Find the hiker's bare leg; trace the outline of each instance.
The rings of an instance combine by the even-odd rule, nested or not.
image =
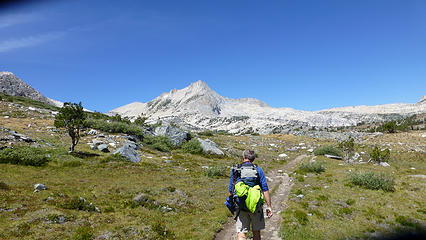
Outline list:
[[[243,233],[239,232],[237,235],[237,239],[240,240],[246,240],[246,238],[245,233]]]
[[[253,240],[261,240],[261,238],[260,231],[252,231],[253,233]]]

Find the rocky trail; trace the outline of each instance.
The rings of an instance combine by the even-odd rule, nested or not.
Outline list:
[[[286,164],[283,168],[272,171],[267,174],[268,183],[270,190],[274,189],[271,198],[273,212],[273,216],[270,218],[266,218],[266,210],[264,210],[266,222],[266,229],[261,231],[262,239],[275,240],[280,240],[279,231],[280,227],[281,217],[280,213],[284,209],[286,200],[293,184],[290,177],[288,175],[293,167],[308,155],[301,155],[290,161],[287,165]],[[217,233],[215,239],[218,240],[236,240],[235,222],[232,216],[229,221],[219,233]],[[263,206],[266,207],[266,204]]]

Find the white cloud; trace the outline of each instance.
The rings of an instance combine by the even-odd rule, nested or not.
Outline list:
[[[53,40],[60,38],[66,34],[66,31],[61,31],[59,32],[52,32],[44,34],[30,36],[17,39],[13,39],[7,40],[0,42],[0,53],[3,52],[7,52],[12,50],[21,48],[34,46],[40,44]]]
[[[11,14],[0,16],[0,29],[9,27],[14,26],[19,24],[33,22],[41,19],[41,16],[39,15],[33,14],[29,13],[31,14]]]

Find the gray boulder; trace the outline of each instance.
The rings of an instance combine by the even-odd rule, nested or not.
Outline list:
[[[116,151],[112,153],[114,154],[118,154],[127,159],[130,161],[135,163],[140,162],[141,159],[139,155],[135,150],[131,144],[126,144],[126,143]]]
[[[108,148],[108,145],[106,144],[102,144],[97,147],[98,149],[99,150],[106,153],[110,152]]]
[[[98,131],[93,129],[92,129],[86,134],[91,135],[97,135],[98,133]]]
[[[220,155],[224,155],[224,152],[220,149],[219,148],[216,143],[215,143],[209,139],[205,139],[205,140],[198,138],[197,139],[200,143],[204,153],[211,154]]]
[[[123,145],[123,146],[125,145],[135,150],[140,150],[140,149],[139,145],[132,141],[126,141]]]
[[[94,139],[93,138],[92,143],[97,146],[103,144],[104,144],[104,142],[98,139]]]
[[[342,157],[333,155],[325,154],[323,155],[326,157],[332,159],[342,160]]]
[[[168,138],[169,138],[173,145],[178,146],[179,146],[185,141],[190,140],[190,134],[187,132],[181,129],[168,125],[165,125],[155,128],[154,133],[155,136],[164,136]]]
[[[43,190],[47,190],[47,187],[43,184],[37,183],[39,184],[35,184],[34,187],[35,192]]]

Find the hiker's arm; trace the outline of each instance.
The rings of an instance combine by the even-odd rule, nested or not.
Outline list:
[[[264,196],[267,206],[266,213],[268,217],[268,218],[272,217],[273,213],[272,212],[271,204],[271,200],[269,192],[269,190],[263,192]]]
[[[269,191],[268,189],[267,191],[263,191],[264,197],[268,208],[271,208],[271,201]]]

